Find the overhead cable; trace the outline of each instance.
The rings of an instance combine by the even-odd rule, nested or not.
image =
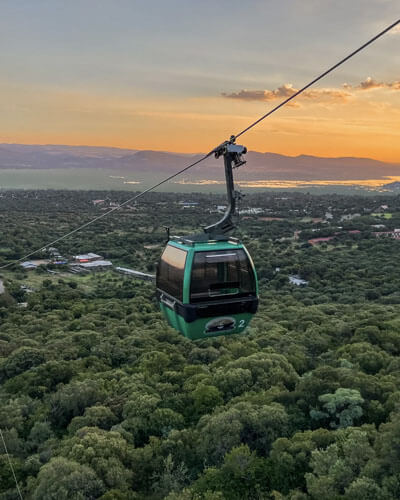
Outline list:
[[[24,500],[23,499],[19,486],[15,472],[9,453],[6,444],[1,427],[0,429],[0,435],[3,445],[9,464],[15,483],[16,487],[20,500]]]

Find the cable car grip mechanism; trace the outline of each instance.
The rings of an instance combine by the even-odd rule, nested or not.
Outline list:
[[[246,163],[242,156],[248,152],[245,146],[235,144],[235,137],[231,136],[230,140],[222,143],[214,149],[215,158],[219,158],[220,156],[224,156],[225,177],[227,190],[228,206],[224,216],[217,222],[204,228],[204,232],[211,236],[214,236],[226,233],[234,229],[235,225],[232,220],[232,216],[235,215],[237,202],[241,198],[241,194],[234,189],[233,170],[234,168],[238,168]]]

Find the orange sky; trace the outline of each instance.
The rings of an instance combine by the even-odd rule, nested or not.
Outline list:
[[[14,142],[30,144],[57,144],[111,146],[138,149],[153,149],[184,152],[204,152],[242,129],[278,101],[248,101],[220,96],[195,98],[154,100],[149,98],[135,99],[97,95],[81,92],[67,92],[32,87],[0,85],[0,90],[4,103],[2,120],[7,120],[7,133],[1,137],[1,142]],[[317,95],[309,98],[299,98],[296,106],[289,106],[279,111],[243,137],[241,141],[250,149],[291,155],[310,154],[321,156],[362,156],[400,163],[400,91],[384,87],[371,90],[345,91],[348,95],[341,99]]]
[[[9,49],[0,53],[0,143],[90,145],[183,152],[205,152],[242,129],[322,71],[380,31],[398,17],[398,0],[347,1],[319,2],[312,0],[249,1],[246,6],[241,2],[230,2],[230,9],[212,1],[188,2],[154,0],[152,6],[137,7],[132,2],[103,3],[97,10],[95,0],[67,2],[61,9],[47,2],[22,0],[17,5],[5,3],[0,20],[0,42]],[[239,139],[249,149],[290,155],[307,154],[322,156],[360,156],[400,163],[400,29],[395,29],[319,83],[291,106],[282,109]]]

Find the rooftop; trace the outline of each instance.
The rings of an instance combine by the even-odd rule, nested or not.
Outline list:
[[[112,266],[112,262],[111,261],[103,260],[95,260],[97,261],[89,262],[84,262],[80,264],[80,267],[87,268],[85,269],[100,267],[108,267]]]
[[[299,286],[303,286],[308,285],[308,281],[305,280],[296,275],[293,275],[289,276],[289,282],[292,284]]]
[[[90,252],[86,254],[77,255],[73,257],[77,260],[89,260],[102,259],[102,255],[101,257],[100,255]]]

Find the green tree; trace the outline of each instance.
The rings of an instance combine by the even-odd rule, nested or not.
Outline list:
[[[265,460],[257,457],[256,453],[250,451],[249,447],[245,445],[241,445],[232,449],[225,457],[223,463],[219,469],[213,468],[206,469],[202,476],[197,480],[192,488],[194,492],[198,494],[200,498],[208,492],[206,491],[221,492],[224,498],[235,500],[243,499],[250,500],[262,498],[262,493],[265,494],[268,489],[268,470]]]
[[[57,457],[50,460],[50,462],[42,467],[38,475],[38,483],[33,493],[32,499],[37,500],[68,500],[72,499],[81,500],[93,500],[99,497],[104,491],[104,486],[102,482],[96,475],[94,471],[89,467],[67,459],[62,457]]]
[[[363,414],[362,405],[365,402],[358,391],[353,389],[339,388],[332,394],[324,394],[319,397],[319,400],[322,404],[324,411],[318,410],[310,410],[310,417],[316,420],[328,419],[330,427],[335,428],[344,428],[353,425],[354,421],[360,418]]]
[[[356,479],[346,488],[344,497],[348,500],[387,500],[390,498],[384,490],[373,480],[367,477],[360,477]]]
[[[105,393],[98,381],[88,379],[84,381],[71,382],[66,385],[61,385],[55,394],[51,396],[50,402],[51,406],[50,413],[50,419],[54,426],[61,428],[66,427],[72,418],[83,414],[86,408],[101,403],[105,397]]]
[[[79,429],[85,427],[98,427],[102,429],[108,430],[119,421],[114,414],[108,407],[104,406],[93,406],[86,409],[83,416],[74,417],[68,427],[69,432],[73,434]]]
[[[40,349],[28,347],[20,347],[11,353],[1,367],[0,374],[4,380],[15,376],[43,363],[45,359],[44,353]]]
[[[334,434],[325,429],[318,429],[314,431],[299,432],[290,438],[279,438],[274,442],[269,456],[270,478],[271,488],[280,492],[286,495],[293,489],[299,488],[303,490],[306,486],[305,478],[305,474],[311,471],[310,461],[312,452],[319,448],[325,448],[334,442]]]
[[[375,452],[369,441],[367,433],[358,429],[340,430],[335,443],[330,445],[324,450],[313,450],[310,464],[313,472],[305,474],[308,491],[312,498],[318,499],[323,498],[336,498],[344,494],[346,489],[357,479],[362,476],[369,462],[375,460]]]
[[[209,385],[203,385],[201,382],[192,393],[193,403],[194,412],[196,416],[200,416],[206,413],[211,413],[214,408],[219,405],[223,404],[223,399],[221,393],[215,386]]]
[[[116,432],[109,432],[93,427],[87,427],[77,431],[75,436],[65,442],[62,449],[62,455],[71,460],[90,467],[104,483],[109,488],[114,488],[124,491],[128,490],[132,476],[130,468],[131,453],[132,448],[120,434]]]

